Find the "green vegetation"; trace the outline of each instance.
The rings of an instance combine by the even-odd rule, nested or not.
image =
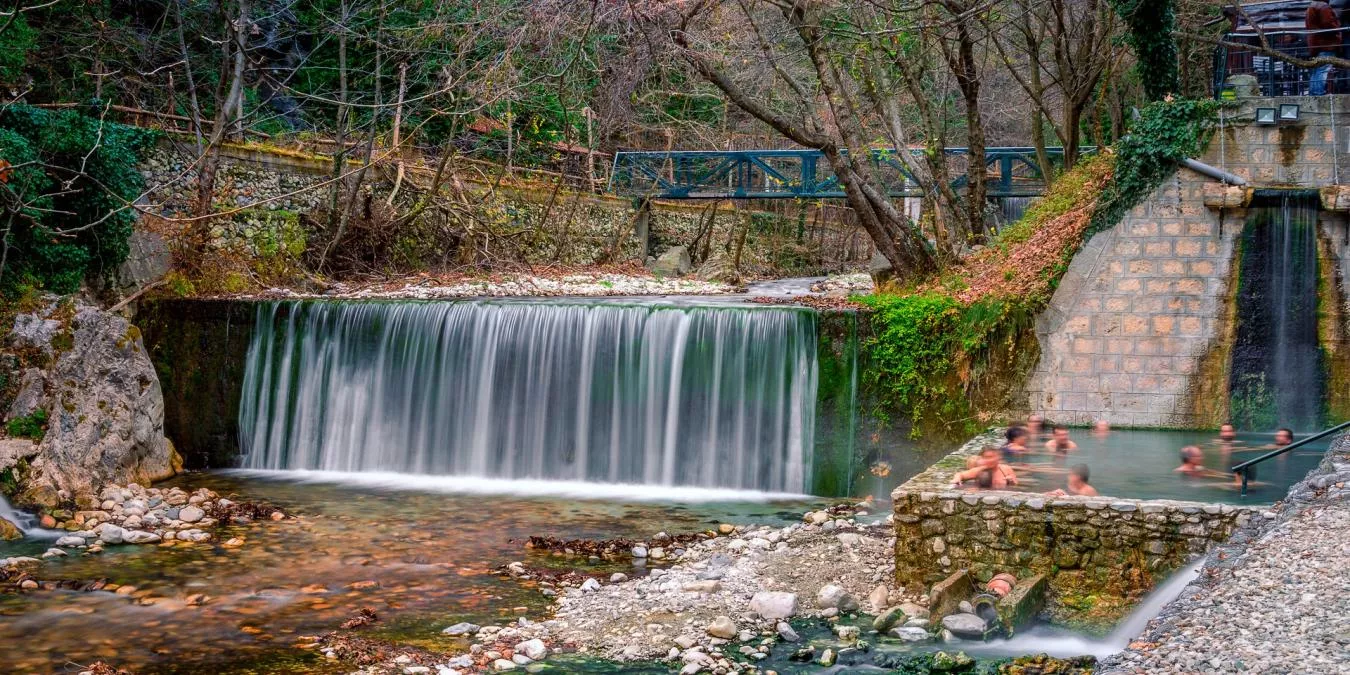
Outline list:
[[[1180,91],[1177,44],[1174,37],[1177,27],[1175,0],[1111,0],[1112,5],[1128,26],[1127,42],[1134,50],[1137,58],[1136,69],[1149,101],[1159,101],[1176,94]]]
[[[10,437],[39,439],[44,435],[48,419],[45,410],[38,409],[29,415],[14,418],[7,423],[7,431]]]
[[[0,233],[4,233],[5,265],[0,271],[0,290],[11,296],[26,284],[58,293],[73,293],[88,275],[110,275],[128,255],[128,241],[136,213],[129,207],[145,186],[136,164],[142,151],[157,137],[155,132],[106,122],[74,110],[50,111],[15,104],[0,110],[0,158],[13,168],[4,172],[0,187]]]
[[[1091,232],[1100,231],[1117,223],[1128,211],[1145,198],[1173,173],[1179,160],[1200,155],[1212,131],[1218,107],[1215,101],[1207,99],[1197,100],[1180,99],[1159,101],[1144,106],[1130,128],[1130,132],[1115,145],[1116,163],[1114,179],[1108,186],[1102,202],[1093,214]]]

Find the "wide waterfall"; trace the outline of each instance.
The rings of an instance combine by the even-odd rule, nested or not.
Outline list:
[[[1236,424],[1253,429],[1288,427],[1301,431],[1321,428],[1325,381],[1318,331],[1318,264],[1317,239],[1318,205],[1316,193],[1283,192],[1270,196],[1265,204],[1250,209],[1241,241],[1242,253],[1237,304],[1238,322],[1231,369],[1232,415]]]
[[[372,472],[729,488],[801,493],[808,487],[816,398],[816,322],[812,312],[787,308],[710,307],[582,302],[461,301],[457,302],[320,302],[278,303],[260,306],[245,373],[240,419],[245,468]]]

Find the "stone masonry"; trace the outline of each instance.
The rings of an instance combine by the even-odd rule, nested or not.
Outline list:
[[[1191,410],[1192,379],[1226,321],[1226,303],[1234,243],[1242,225],[1242,217],[1222,217],[1204,206],[1201,193],[1208,179],[1188,169],[1182,169],[1113,227],[1092,237],[1070,264],[1048,307],[1036,321],[1042,356],[1027,384],[1030,408],[1056,422],[1087,425],[1101,419],[1116,425],[1152,427],[1189,427],[1201,422]]]
[[[1200,160],[1243,177],[1256,186],[1281,187],[1324,187],[1329,185],[1350,183],[1350,95],[1314,97],[1246,98],[1220,110],[1220,126]],[[1253,125],[1256,107],[1277,108],[1282,104],[1299,105],[1298,122],[1266,126]]]
[[[1049,581],[1049,602],[1052,612],[1076,611],[1066,605],[1066,598],[1092,596],[1121,598],[1159,580],[1217,544],[1254,517],[1260,517],[1260,510],[1239,506],[1167,500],[1144,500],[1107,497],[1053,497],[1027,492],[955,489],[949,485],[954,472],[964,468],[966,460],[996,435],[979,436],[892,492],[896,533],[896,584],[921,589],[965,568],[981,583],[1001,572],[1011,572],[1020,579],[1043,573]]]

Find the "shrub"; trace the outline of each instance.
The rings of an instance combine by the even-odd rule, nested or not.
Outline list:
[[[46,433],[47,415],[43,409],[37,409],[30,415],[14,418],[8,422],[7,431],[10,437],[40,439]]]
[[[90,274],[111,274],[129,253],[128,242],[136,216],[130,206],[145,187],[137,166],[140,155],[156,137],[156,132],[110,123],[74,110],[47,111],[24,105],[11,105],[0,110],[0,159],[17,168],[0,174],[0,226],[8,251],[6,266],[0,270],[0,290],[11,290],[27,282],[57,293],[73,293]]]

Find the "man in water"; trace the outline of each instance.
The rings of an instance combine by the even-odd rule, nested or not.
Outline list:
[[[1064,453],[1070,451],[1077,450],[1078,447],[1075,442],[1070,439],[1068,429],[1060,424],[1053,427],[1053,438],[1045,443],[1045,449],[1057,453]]]
[[[1002,461],[1001,453],[999,449],[992,446],[984,446],[978,456],[974,466],[955,475],[952,484],[958,487],[968,480],[976,480],[978,487],[985,488],[987,479],[988,487],[994,489],[1004,489],[1009,485],[1018,485],[1018,479],[1015,471]]]
[[[1285,428],[1279,428],[1275,434],[1274,443],[1274,448],[1279,448],[1291,445],[1294,441],[1294,435],[1291,429]]]
[[[1077,464],[1070,468],[1068,475],[1066,489],[1059,489],[1046,493],[1052,496],[1097,496],[1098,492],[1088,483],[1090,474],[1089,467],[1085,464]]]
[[[1033,414],[1028,417],[1027,428],[1028,432],[1033,436],[1039,435],[1043,432],[1044,424],[1044,418],[1038,414]]]
[[[1182,464],[1173,471],[1180,473],[1184,476],[1199,478],[1203,477],[1228,479],[1229,475],[1223,472],[1212,470],[1203,466],[1203,453],[1198,446],[1191,445],[1182,448],[1180,453]]]
[[[1026,444],[1029,436],[1027,428],[1019,426],[1012,426],[1007,431],[1005,435],[1006,441],[1005,445],[1001,449],[1005,458],[1019,457],[1027,453],[1028,449]]]
[[[1094,423],[1093,430],[1093,434],[1099,438],[1103,438],[1110,433],[1110,424],[1105,420],[1098,420]]]
[[[1219,440],[1226,443],[1230,443],[1236,440],[1237,436],[1234,426],[1230,423],[1226,423],[1221,426],[1219,432]]]

